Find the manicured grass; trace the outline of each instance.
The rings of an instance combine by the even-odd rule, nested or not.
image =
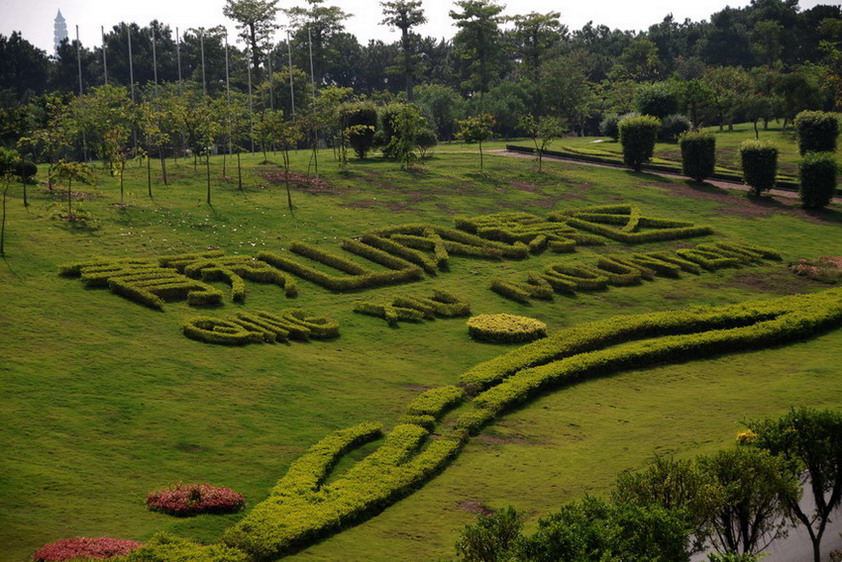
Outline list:
[[[293,459],[331,431],[367,420],[392,425],[422,388],[451,384],[469,367],[512,347],[472,342],[462,319],[441,319],[389,328],[383,320],[351,312],[358,298],[385,303],[400,294],[426,296],[439,287],[470,301],[473,314],[510,312],[546,321],[549,331],[615,315],[821,290],[824,285],[795,277],[780,263],[646,282],[641,285],[520,306],[489,291],[491,277],[521,277],[550,263],[590,259],[598,253],[626,250],[621,244],[581,249],[575,254],[534,256],[527,260],[498,262],[452,257],[450,271],[419,282],[345,295],[332,294],[302,279],[299,298],[287,299],[278,287],[249,282],[246,302],[239,306],[226,297],[224,306],[200,313],[223,317],[237,310],[277,310],[294,305],[339,319],[341,337],[333,341],[231,348],[204,344],[182,337],[179,326],[197,311],[183,302],[169,303],[161,313],[57,274],[57,264],[99,256],[149,257],[218,247],[231,254],[283,249],[295,238],[339,254],[338,238],[393,224],[423,222],[452,227],[452,216],[515,210],[544,215],[555,209],[624,202],[639,204],[645,214],[712,225],[715,237],[643,245],[647,249],[670,249],[716,239],[742,240],[778,249],[787,260],[841,253],[839,208],[808,214],[788,200],[749,201],[743,194],[663,180],[658,175],[549,162],[539,175],[530,160],[489,155],[482,175],[474,146],[442,145],[415,173],[378,159],[352,163],[344,173],[325,151],[319,156],[325,185],[294,188],[295,216],[287,210],[283,185],[271,183],[260,174],[279,170],[257,155],[244,157],[246,190],[238,191],[235,180],[221,180],[221,157],[212,159],[213,208],[205,204],[204,168],[170,161],[171,186],[154,185],[154,201],[146,196],[145,169],[129,165],[123,208],[116,181],[99,171],[96,186],[73,187],[93,197],[74,201],[98,220],[99,229],[80,229],[49,219],[50,208],[65,205],[62,193],[30,188],[31,207],[24,209],[18,185],[9,190],[5,264],[1,262],[0,375],[5,392],[0,417],[2,440],[9,451],[0,470],[0,501],[5,510],[0,542],[10,560],[22,560],[41,545],[62,537],[107,535],[142,540],[164,529],[199,541],[212,541],[243,514],[175,519],[145,510],[145,494],[173,484],[207,482],[244,493],[248,507],[262,500]],[[630,372],[558,390],[489,426],[442,475],[380,515],[298,554],[311,559],[432,559],[449,556],[458,527],[473,520],[473,509],[514,504],[536,518],[585,492],[604,493],[620,470],[641,465],[655,452],[688,456],[730,444],[742,418],[783,412],[791,405],[842,407],[842,393],[835,376],[842,357],[842,329],[801,344],[735,356]],[[294,169],[306,172],[309,152],[293,154]]]

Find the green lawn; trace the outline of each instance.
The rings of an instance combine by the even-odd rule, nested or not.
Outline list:
[[[30,186],[30,208],[23,208],[19,185],[9,189],[5,263],[0,263],[0,331],[0,377],[4,394],[0,415],[0,432],[8,453],[0,467],[1,545],[7,560],[25,560],[37,546],[63,537],[105,535],[144,540],[160,529],[209,543],[243,514],[176,519],[145,510],[145,494],[178,482],[208,482],[244,493],[250,506],[262,500],[292,460],[327,433],[365,420],[394,425],[407,403],[424,388],[455,383],[463,370],[512,348],[471,342],[462,319],[442,319],[390,329],[383,320],[352,313],[353,302],[361,298],[384,302],[399,294],[427,295],[439,287],[471,301],[473,314],[504,312],[529,315],[547,323],[551,332],[585,321],[626,314],[821,290],[827,286],[795,277],[780,263],[654,281],[635,286],[520,306],[489,291],[491,277],[521,276],[555,261],[569,261],[625,249],[619,244],[501,262],[452,257],[450,271],[416,283],[337,295],[301,279],[299,297],[288,300],[278,287],[249,282],[246,303],[226,303],[202,314],[226,316],[237,310],[278,310],[292,305],[338,318],[342,336],[335,341],[227,348],[188,340],[179,333],[182,321],[198,312],[183,302],[170,303],[159,313],[100,289],[85,289],[78,280],[58,277],[58,264],[95,257],[146,257],[219,248],[232,255],[281,250],[295,239],[339,253],[339,238],[382,226],[422,222],[452,227],[454,215],[517,210],[543,215],[556,209],[625,202],[639,205],[647,215],[687,220],[714,227],[714,237],[644,245],[648,249],[670,249],[718,239],[742,240],[775,248],[789,261],[821,255],[842,255],[840,208],[807,214],[789,199],[750,201],[741,193],[665,180],[657,175],[550,162],[539,175],[530,160],[487,154],[485,173],[479,173],[475,146],[444,145],[416,172],[404,172],[394,163],[379,160],[355,161],[342,173],[329,150],[320,153],[322,183],[294,189],[295,216],[287,210],[284,187],[262,176],[279,168],[259,163],[263,156],[245,156],[245,191],[237,190],[235,179],[221,179],[221,156],[212,160],[213,207],[205,203],[204,168],[169,161],[170,186],[154,182],[154,201],[146,196],[145,169],[130,164],[123,207],[116,181],[99,171],[96,186],[73,187],[86,195],[73,201],[97,219],[98,228],[79,228],[49,218],[52,208],[66,205],[61,193]],[[451,556],[458,527],[473,521],[476,509],[514,504],[535,519],[586,492],[605,493],[619,471],[641,465],[655,452],[689,456],[730,445],[742,419],[783,412],[791,405],[842,407],[838,368],[842,361],[842,329],[793,346],[624,373],[555,391],[508,415],[471,440],[453,464],[423,488],[377,516],[298,553],[299,559],[434,559]],[[307,171],[309,152],[293,155],[294,169]]]

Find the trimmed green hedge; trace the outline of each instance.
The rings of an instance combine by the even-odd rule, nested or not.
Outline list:
[[[659,130],[661,126],[661,122],[658,118],[647,115],[623,119],[618,123],[620,141],[623,151],[623,159],[625,164],[640,172],[642,164],[652,157]]]
[[[467,322],[469,335],[474,339],[485,342],[498,343],[523,343],[546,337],[546,324],[536,319],[521,316],[506,314],[484,314],[470,318]]]
[[[183,326],[184,336],[206,343],[226,345],[245,345],[249,343],[266,343],[285,342],[291,339],[306,341],[311,338],[321,340],[332,339],[339,336],[339,325],[334,319],[311,315],[300,308],[284,309],[279,315],[263,311],[257,311],[253,313],[238,312],[234,318],[226,319],[210,317],[193,317],[188,319]]]
[[[464,388],[452,385],[434,388],[426,391],[417,397],[407,406],[406,411],[407,415],[422,416],[431,416],[435,419],[442,415],[445,411],[461,402],[464,396]]]
[[[570,226],[591,232],[623,243],[632,244],[680,239],[707,235],[714,233],[709,226],[697,226],[690,222],[643,216],[638,208],[630,205],[605,205],[573,210],[564,210],[552,212],[548,217],[549,221],[563,222]],[[640,231],[641,227],[649,229]]]
[[[715,170],[716,154],[715,150],[716,140],[715,136],[710,133],[691,132],[683,135],[680,139],[680,144],[682,159],[682,172],[695,181],[701,182],[713,175]]]
[[[800,181],[799,194],[804,208],[811,209],[823,208],[831,202],[836,190],[838,168],[835,157],[835,153],[827,152],[807,153],[799,163],[799,177]]]
[[[130,552],[125,558],[118,558],[122,562],[249,562],[250,558],[245,552],[222,544],[202,545],[193,542],[167,533],[157,533],[152,539],[143,546]]]
[[[366,301],[359,301],[354,304],[354,311],[360,313],[386,319],[390,326],[396,326],[399,321],[420,322],[426,319],[431,319],[436,316],[448,318],[453,317],[466,316],[470,314],[470,304],[445,291],[434,290],[432,297],[402,296],[395,297],[390,305],[379,304]]]
[[[837,115],[831,112],[815,111],[802,111],[795,116],[794,125],[796,130],[800,154],[803,156],[809,152],[835,152],[839,133],[839,123]]]
[[[741,165],[743,170],[744,183],[752,188],[751,194],[759,197],[762,191],[767,191],[775,186],[777,170],[778,149],[765,141],[753,140],[745,140],[740,146]]]
[[[378,449],[352,467],[341,477],[327,485],[322,484],[329,469],[343,453],[361,443],[377,437],[380,429],[369,423],[335,433],[316,445],[291,465],[289,470],[273,489],[269,498],[258,504],[239,522],[224,534],[224,544],[243,550],[258,559],[274,559],[339,530],[343,527],[372,516],[414,490],[448,464],[461,448],[464,436],[456,432],[431,441],[421,450],[421,445],[428,441],[428,431],[415,423],[396,426]]]

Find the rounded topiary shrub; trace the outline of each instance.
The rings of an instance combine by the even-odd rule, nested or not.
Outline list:
[[[498,343],[516,343],[527,342],[546,337],[546,324],[538,320],[522,316],[506,314],[486,314],[472,317],[467,322],[469,335],[479,341]]]
[[[799,164],[799,177],[800,181],[799,194],[804,208],[821,208],[829,204],[833,197],[836,187],[837,166],[834,153],[824,152],[812,152],[806,154]]]
[[[711,176],[714,171],[716,158],[715,147],[716,143],[715,136],[709,133],[690,132],[683,135],[680,140],[683,173],[694,180],[700,182]]]
[[[795,124],[800,152],[801,156],[809,152],[835,152],[839,130],[839,123],[835,114],[821,111],[802,111],[795,117]]]
[[[740,151],[744,182],[752,188],[753,195],[759,196],[761,192],[771,189],[775,184],[778,152],[777,148],[763,141],[749,140],[743,142],[740,146]]]
[[[642,164],[652,157],[656,140],[661,124],[660,120],[651,116],[646,115],[624,119],[620,121],[619,126],[620,141],[622,146],[624,162],[636,171],[640,171]]]
[[[75,537],[56,541],[42,547],[34,553],[33,558],[34,562],[43,562],[85,559],[107,559],[127,555],[133,550],[142,547],[143,543],[130,540],[119,539],[108,537]]]
[[[179,484],[171,488],[163,489],[148,495],[146,501],[148,509],[178,516],[187,516],[205,513],[221,514],[238,512],[244,506],[245,501],[242,495],[228,488],[216,487],[206,484],[195,484],[189,485]]]
[[[348,133],[348,141],[358,158],[364,159],[373,145],[378,121],[377,107],[373,103],[367,102],[361,102],[347,104],[340,107],[340,117]]]
[[[599,127],[600,133],[604,136],[612,138],[616,142],[619,137],[619,130],[618,126],[621,118],[618,114],[612,114],[605,117],[600,123]]]
[[[672,114],[663,118],[660,131],[660,137],[665,140],[674,141],[679,138],[680,135],[689,131],[692,126],[690,119],[686,116],[681,114]]]

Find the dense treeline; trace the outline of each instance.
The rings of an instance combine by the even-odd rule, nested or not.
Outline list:
[[[275,44],[268,39],[277,27],[275,2],[264,0],[229,0],[224,14],[241,24],[243,42],[228,42],[222,28],[181,30],[178,38],[170,26],[154,20],[145,26],[120,23],[104,33],[105,50],[63,41],[53,57],[35,48],[18,33],[0,37],[0,140],[6,147],[49,123],[49,99],[79,93],[77,50],[81,59],[82,90],[106,84],[129,87],[128,40],[131,36],[134,89],[155,83],[190,82],[213,98],[226,95],[226,67],[233,92],[253,92],[258,108],[282,109],[287,118],[310,103],[310,44],[312,40],[313,76],[318,98],[325,88],[341,89],[347,98],[367,98],[381,105],[406,100],[417,102],[440,140],[454,138],[457,119],[487,112],[495,117],[494,132],[505,137],[519,134],[518,117],[530,113],[560,117],[576,133],[598,134],[601,122],[635,111],[661,117],[684,113],[692,126],[781,119],[788,123],[800,110],[842,108],[842,11],[839,6],[821,5],[801,11],[796,0],[754,0],[745,8],[725,8],[702,22],[676,22],[671,15],[643,32],[622,31],[591,23],[570,31],[557,12],[502,16],[503,7],[492,0],[460,0],[450,14],[459,29],[451,40],[422,37],[412,30],[425,20],[421,2],[404,0],[383,3],[383,23],[402,33],[395,43],[372,41],[363,45],[343,28],[349,14],[320,0],[306,0],[306,6],[284,10],[291,21],[289,38]],[[295,95],[290,96],[290,73]],[[259,33],[250,33],[255,22]]]

